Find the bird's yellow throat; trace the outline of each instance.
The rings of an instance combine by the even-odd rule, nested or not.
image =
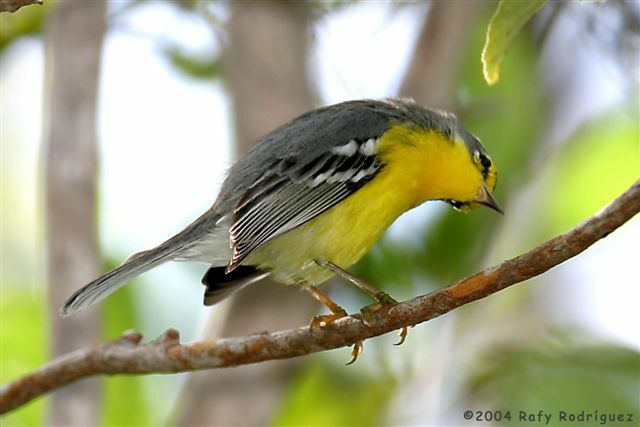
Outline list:
[[[394,186],[391,190],[403,193],[407,199],[407,206],[411,207],[422,203],[427,200],[444,199],[464,201],[474,199],[483,181],[482,175],[475,164],[469,151],[461,139],[450,140],[436,131],[410,127],[403,125],[395,125],[385,133],[378,149],[378,156],[385,166],[381,174],[387,173],[391,174],[388,185]]]

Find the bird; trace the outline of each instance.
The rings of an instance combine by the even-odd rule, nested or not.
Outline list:
[[[330,314],[315,317],[311,326],[320,327],[348,314],[317,287],[335,275],[344,279],[371,296],[379,307],[397,303],[391,296],[348,272],[349,268],[364,256],[385,231],[402,213],[431,200],[443,201],[465,213],[483,205],[503,213],[493,195],[497,179],[496,167],[479,139],[468,130],[454,114],[423,107],[408,97],[348,101],[315,109],[292,120],[264,136],[230,168],[213,205],[186,228],[154,248],[134,254],[118,267],[89,283],[70,296],[61,308],[61,315],[68,316],[100,301],[141,274],[170,260],[200,262],[209,266],[201,281],[204,286],[204,305],[213,305],[246,286],[268,277],[276,282],[302,287],[329,309]],[[363,349],[360,341],[354,345],[354,360]],[[402,341],[406,335],[405,327],[401,333]]]

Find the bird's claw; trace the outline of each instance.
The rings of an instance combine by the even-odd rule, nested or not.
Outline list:
[[[404,326],[398,333],[398,335],[400,338],[399,342],[395,343],[394,346],[398,346],[402,345],[405,341],[408,334],[408,327]]]
[[[363,341],[364,340],[359,340],[354,343],[353,346],[351,354],[352,354],[352,359],[348,362],[346,364],[347,366],[352,364],[357,360],[358,356],[362,353],[364,348]]]
[[[399,304],[396,300],[389,296],[385,294],[386,298],[382,298],[376,303],[367,306],[361,309],[361,316],[363,323],[367,326],[372,326],[375,322],[377,318],[379,310],[393,306]],[[408,334],[408,327],[402,327],[398,333],[398,335],[400,338],[399,342],[398,342],[393,345],[397,346],[402,345],[405,341]]]
[[[310,325],[310,329],[312,336],[316,336],[319,334],[317,332],[330,323],[344,317],[348,316],[347,312],[341,309],[340,309],[330,314],[314,316]],[[352,357],[350,361],[345,364],[350,365],[354,363],[357,359],[359,355],[363,352],[364,347],[363,340],[359,340],[354,343],[351,353]]]

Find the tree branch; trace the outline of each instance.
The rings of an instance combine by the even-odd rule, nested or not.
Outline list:
[[[483,298],[512,285],[534,277],[575,256],[622,225],[640,211],[640,180],[605,208],[567,233],[554,238],[529,252],[484,270],[441,290],[399,304],[379,312],[366,326],[358,314],[336,320],[313,334],[308,326],[281,332],[259,334],[184,345],[180,344],[178,331],[171,329],[151,343],[140,344],[143,335],[133,332],[125,333],[121,338],[95,347],[83,349],[54,360],[41,368],[3,387],[0,393],[0,413],[5,413],[41,395],[83,378],[101,374],[133,374],[170,373],[235,366],[270,360],[290,358],[350,345],[357,341],[381,335],[405,326],[415,325],[437,317],[460,306]]]
[[[0,0],[0,12],[8,12],[12,13],[15,12],[22,7],[28,5],[35,4],[42,5],[44,0]]]

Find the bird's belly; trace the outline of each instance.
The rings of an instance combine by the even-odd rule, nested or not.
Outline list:
[[[408,208],[413,201],[402,200],[403,195],[384,187],[386,179],[382,179],[369,184],[321,215],[265,244],[246,260],[243,264],[255,265],[263,269],[271,270],[273,279],[284,284],[317,285],[328,279],[334,274],[314,262],[319,259],[329,261],[344,269],[348,268],[361,259],[397,217]]]

